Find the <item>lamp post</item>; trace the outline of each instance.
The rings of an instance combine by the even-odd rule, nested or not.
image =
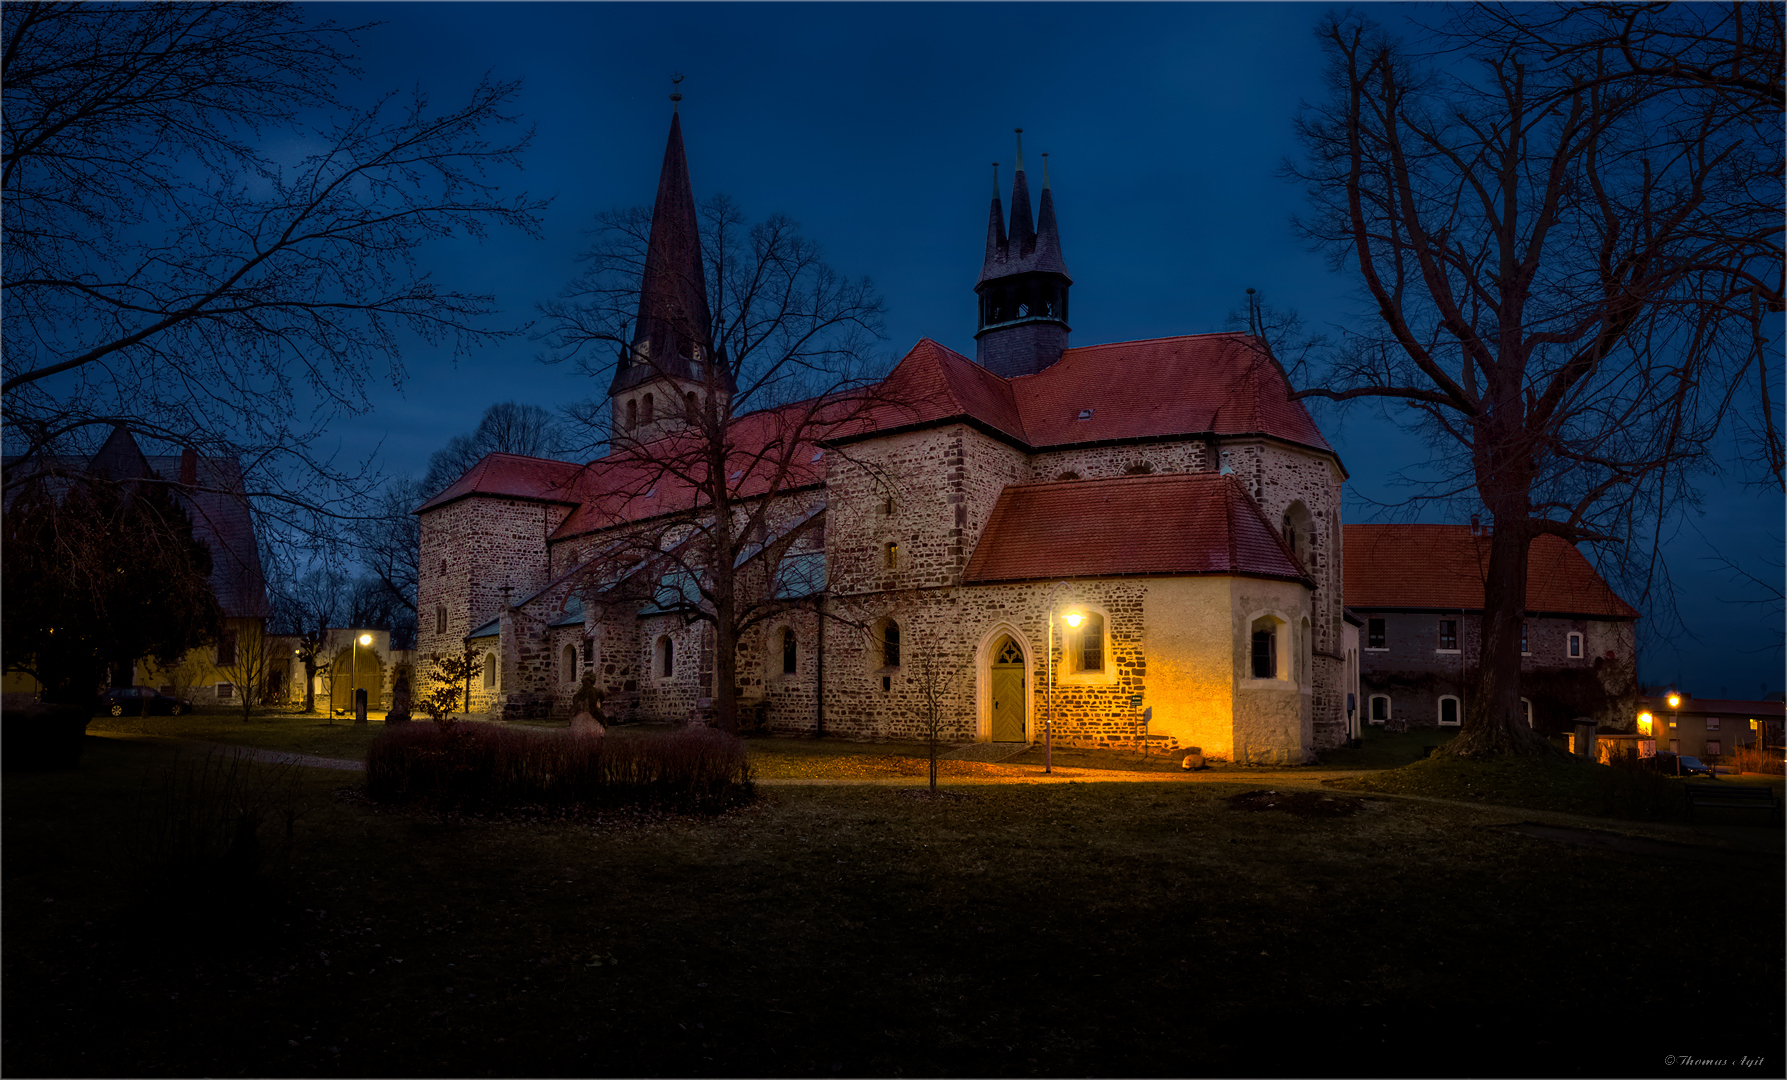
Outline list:
[[[358,680],[358,654],[360,646],[370,646],[372,638],[370,634],[362,633],[355,638],[352,662],[352,675],[351,682],[353,703],[356,723],[366,723],[365,711],[360,706],[361,689]]]
[[[1666,700],[1672,711],[1671,729],[1678,732],[1675,741],[1675,754],[1676,776],[1681,776],[1680,756],[1680,735],[1678,723],[1679,717],[1679,707],[1681,703],[1681,695],[1675,691],[1671,691],[1668,695]]]

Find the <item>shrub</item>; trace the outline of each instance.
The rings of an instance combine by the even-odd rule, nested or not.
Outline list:
[[[1599,794],[1602,814],[1633,820],[1660,820],[1680,815],[1681,799],[1679,787],[1658,771],[1655,760],[1624,754],[1612,754],[1601,771]]]
[[[84,747],[85,730],[93,710],[72,705],[32,703],[17,709],[6,709],[0,717],[0,758],[7,772],[55,770],[72,768],[77,765]]]
[[[525,807],[564,812],[642,806],[681,812],[716,813],[751,800],[755,791],[743,744],[736,737],[709,729],[687,728],[659,737],[631,739],[575,739],[561,733],[512,730],[481,724],[464,724],[451,727],[408,726],[382,731],[367,748],[366,791],[374,801],[389,804],[418,803],[435,809],[483,812]]]
[[[1782,776],[1787,770],[1780,748],[1769,749],[1750,746],[1739,746],[1731,757],[1734,765],[1742,772],[1751,773],[1768,773]]]

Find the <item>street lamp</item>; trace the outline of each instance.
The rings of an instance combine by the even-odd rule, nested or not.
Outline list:
[[[1682,699],[1678,692],[1672,691],[1667,696],[1667,703],[1672,711],[1671,730],[1677,730],[1677,735],[1675,739],[1675,753],[1676,775],[1681,776],[1680,755],[1680,734],[1678,725],[1679,715],[1679,708]]]
[[[365,717],[359,706],[359,698],[360,690],[358,678],[358,651],[361,646],[370,646],[372,639],[370,634],[362,633],[355,639],[352,663],[351,691],[356,723],[365,723]]]
[[[1067,586],[1067,582],[1061,581],[1052,588],[1048,598],[1047,659],[1047,708],[1045,724],[1045,774],[1052,773],[1052,712],[1053,690],[1053,635],[1055,603],[1059,591]],[[1069,612],[1064,617],[1070,627],[1078,627],[1083,618],[1079,612]]]

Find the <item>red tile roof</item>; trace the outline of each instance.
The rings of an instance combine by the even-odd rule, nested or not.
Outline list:
[[[1331,449],[1301,403],[1290,399],[1288,383],[1276,365],[1247,334],[1223,333],[1124,342],[1068,349],[1057,363],[1039,372],[1010,381],[1031,443],[1038,447],[1207,432],[1219,435],[1269,435],[1331,453]],[[1088,408],[1093,414],[1084,421],[1077,417]]]
[[[1485,604],[1483,583],[1489,559],[1489,534],[1473,536],[1468,525],[1362,525],[1344,525],[1344,585],[1346,605],[1359,610],[1394,608],[1482,610]],[[1526,608],[1530,612],[1636,620],[1638,612],[1617,596],[1575,546],[1556,536],[1541,535],[1530,545]]]
[[[530,457],[493,451],[484,457],[453,484],[427,501],[414,512],[421,513],[473,494],[575,504],[577,498],[573,491],[585,467],[575,463]]]
[[[1124,477],[1096,480],[1011,485],[1002,491],[965,572],[965,584],[1054,578],[1135,575],[1194,575],[1225,574],[1308,581],[1306,573],[1234,477],[1209,473]]]
[[[893,402],[876,410],[873,422],[853,432],[851,437],[959,418],[974,420],[1031,448],[1195,434],[1273,436],[1319,450],[1333,452],[1300,402],[1289,399],[1289,388],[1280,370],[1245,334],[1225,333],[1125,342],[1068,349],[1057,363],[1038,373],[1006,380],[928,338],[920,341],[885,380],[882,391]]]
[[[638,448],[623,448],[588,464],[572,489],[578,505],[553,534],[554,540],[689,509],[701,502],[693,480],[702,474],[700,434],[673,435]],[[810,400],[737,417],[728,432],[728,485],[734,499],[751,499],[772,491],[787,492],[820,483],[825,477],[824,452],[812,439],[829,425]]]

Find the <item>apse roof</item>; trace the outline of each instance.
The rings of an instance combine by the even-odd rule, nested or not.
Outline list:
[[[1137,575],[1237,575],[1309,582],[1306,572],[1234,477],[1208,473],[1153,475],[1092,480],[1010,485],[1002,491],[965,571],[964,584],[1061,578]]]

